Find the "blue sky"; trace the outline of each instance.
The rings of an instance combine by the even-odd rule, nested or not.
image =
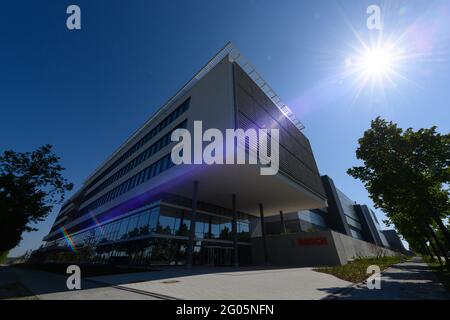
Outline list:
[[[143,1],[55,0],[25,1],[17,0],[2,4],[0,23],[0,103],[1,112],[0,150],[30,151],[46,143],[52,144],[66,169],[65,176],[79,188],[86,177],[228,41],[233,41],[306,126],[305,133],[310,140],[321,173],[331,175],[337,186],[356,202],[372,204],[362,184],[346,174],[348,168],[359,163],[354,156],[358,138],[377,115],[395,121],[401,126],[417,128],[437,125],[441,132],[449,132],[450,64],[449,60],[450,8],[448,1],[341,1],[319,0],[311,1],[239,0]],[[343,77],[361,44],[356,36],[368,43],[379,35],[379,31],[366,29],[366,9],[371,3],[382,7],[383,38],[397,40],[405,58],[395,62],[395,70],[399,75],[383,80],[384,95],[380,87],[362,86],[357,76]],[[24,235],[24,240],[10,255],[18,255],[31,248],[36,248],[49,230],[60,207],[56,207],[46,220],[38,225],[39,231]],[[66,27],[66,7],[71,4],[79,4],[82,14],[82,31],[69,31]],[[377,210],[377,215],[383,220],[383,214]]]

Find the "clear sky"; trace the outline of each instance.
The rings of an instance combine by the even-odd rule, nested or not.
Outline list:
[[[346,174],[348,168],[359,163],[355,157],[357,140],[369,126],[371,120],[378,116],[397,122],[400,126],[417,128],[437,125],[440,132],[449,132],[450,68],[450,1],[413,1],[316,0],[312,1],[238,0],[141,1],[97,0],[16,0],[2,3],[0,10],[0,150],[30,151],[44,144],[51,143],[66,169],[65,176],[79,188],[85,178],[229,40],[233,41],[306,126],[305,133],[310,140],[320,172],[331,176],[338,187],[352,199],[360,203],[372,204],[363,185]],[[381,6],[383,23],[382,39],[395,44],[395,52],[389,55],[389,64],[377,77],[380,81],[373,84],[373,74],[368,78],[366,67],[362,72],[359,63],[364,42],[371,48],[371,41],[380,37],[380,30],[368,30],[366,9],[371,3]],[[38,225],[39,231],[25,235],[21,245],[10,253],[14,256],[40,245],[42,237],[47,234],[59,209],[59,205],[46,220]],[[80,5],[82,30],[70,31],[66,28],[66,7],[71,4]],[[377,210],[378,218],[383,219],[383,213]]]

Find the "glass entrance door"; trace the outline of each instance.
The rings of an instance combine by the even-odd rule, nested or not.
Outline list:
[[[232,256],[233,248],[228,247],[214,246],[208,246],[204,248],[206,249],[206,251],[205,264],[211,266],[227,266],[232,265]]]

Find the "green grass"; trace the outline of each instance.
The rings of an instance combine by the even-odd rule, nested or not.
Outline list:
[[[444,284],[448,291],[450,291],[450,266],[448,267],[443,266],[439,264],[436,260],[432,261],[429,257],[423,257],[423,259],[430,267],[437,276],[442,283]]]
[[[316,271],[330,274],[347,281],[355,283],[361,282],[371,275],[367,273],[367,268],[372,265],[376,265],[379,266],[381,271],[385,270],[385,269],[394,264],[401,262],[400,257],[378,257],[376,258],[359,258],[352,261],[345,265],[341,265],[328,267],[322,267],[312,269]]]
[[[5,251],[5,252],[0,253],[0,263],[4,263],[6,261],[9,251]]]

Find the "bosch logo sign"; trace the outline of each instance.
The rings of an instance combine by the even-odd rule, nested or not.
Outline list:
[[[297,241],[297,245],[302,246],[324,245],[325,245],[329,244],[326,237],[315,237],[313,238],[306,238],[298,239]]]

